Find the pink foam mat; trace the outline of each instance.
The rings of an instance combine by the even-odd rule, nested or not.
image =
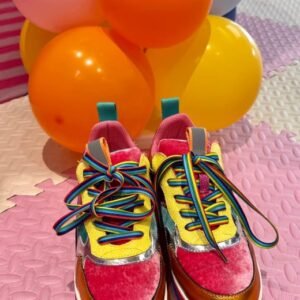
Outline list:
[[[263,294],[263,300],[300,299],[300,264],[299,260],[300,232],[299,228],[300,220],[300,145],[292,141],[289,133],[274,134],[265,123],[253,128],[245,119],[230,128],[213,134],[213,138],[219,140],[223,147],[225,165],[227,174],[248,197],[278,226],[280,234],[280,242],[276,249],[264,250],[256,248],[256,252],[262,273],[264,289]],[[1,214],[0,219],[0,299],[26,300],[37,299],[74,299],[73,277],[74,261],[74,234],[71,233],[63,237],[57,237],[52,229],[53,224],[66,210],[63,203],[63,198],[66,193],[75,183],[72,178],[55,186],[50,179],[37,186],[45,191],[36,196],[17,196],[11,199],[18,205],[12,209]],[[250,213],[249,220],[257,234],[262,238],[270,239],[272,235],[271,231],[260,218]]]
[[[58,237],[53,230],[52,226],[59,216],[66,212],[64,204],[62,200],[64,195],[76,182],[70,179],[55,186],[50,179],[37,186],[45,191],[35,196],[17,196],[13,198],[17,206],[6,213],[1,214],[0,219],[0,299],[24,300],[43,299],[74,299],[73,273],[74,267],[74,255],[75,251],[74,242],[74,234],[70,234],[63,237]]]
[[[300,145],[291,140],[292,134],[284,131],[279,135],[274,134],[266,123],[253,128],[248,121],[245,119],[232,127],[221,131],[212,136],[221,143],[224,154],[224,161],[226,174],[279,229],[280,239],[278,246],[270,250],[255,248],[262,274],[264,289],[263,300],[282,299],[300,299],[300,263],[299,259],[300,235]],[[262,219],[243,206],[254,231],[262,239],[270,241],[274,236],[270,227]]]
[[[295,25],[293,26],[289,26],[282,23],[275,22],[270,19],[263,19],[253,16],[249,16],[243,13],[238,14],[237,22],[243,26],[248,31],[258,44],[262,54],[264,65],[264,76],[267,77],[273,76],[275,72],[279,71],[284,67],[292,63],[300,58],[300,27]]]

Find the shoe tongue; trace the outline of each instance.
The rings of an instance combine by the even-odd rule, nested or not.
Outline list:
[[[108,145],[105,139],[101,138],[99,139],[91,142],[87,144],[87,150],[92,157],[102,163],[107,165],[108,164],[115,164],[126,161],[134,161],[139,162],[141,154],[141,152],[139,148],[135,147],[122,149],[120,150],[114,151],[110,153]]]
[[[187,129],[187,140],[171,139],[162,139],[159,144],[159,152],[161,152],[168,156],[175,155],[182,155],[187,153],[190,151],[197,155],[206,155],[209,150],[210,146],[208,143],[207,131],[203,128],[197,128],[193,127]],[[204,174],[199,175],[200,179],[200,193],[206,194],[209,193],[209,178]]]
[[[159,152],[163,153],[167,156],[177,155],[181,155],[185,154],[189,152],[189,146],[187,141],[186,140],[168,139],[162,139],[159,144],[158,151],[159,149]]]
[[[202,128],[191,127],[187,129],[187,139],[189,146],[189,150],[193,152],[194,154],[199,155],[206,155],[208,150],[208,138],[206,129]]]
[[[131,147],[133,148],[128,148],[112,152],[111,155],[111,160],[113,165],[117,164],[121,162],[128,161],[132,161],[139,162],[140,160],[141,155],[141,151],[140,149],[136,147]]]
[[[206,129],[202,128],[191,127],[187,129],[187,140],[189,144],[189,150],[191,151],[196,155],[206,155],[209,150],[210,146],[208,144],[208,135]],[[205,174],[200,174],[199,177],[200,182],[200,186],[199,190],[201,194],[206,195],[209,193],[209,179],[207,175]]]
[[[88,143],[86,147],[86,151],[96,160],[103,164],[111,164],[110,154],[109,147],[108,148],[107,142],[105,138],[101,138],[96,140],[95,140]]]
[[[187,133],[187,140],[177,139],[162,139],[159,144],[158,150],[168,156],[175,155],[180,155],[188,153],[190,151],[197,155],[205,155],[209,150],[209,146],[207,140],[207,134],[206,129],[193,127],[194,128],[188,128]]]
[[[105,138],[101,138],[91,142],[87,144],[86,150],[93,158],[106,165],[112,164],[113,165],[126,161],[134,161],[139,162],[141,154],[141,150],[137,147],[127,148],[111,152],[110,151],[107,143]],[[107,216],[104,220],[112,224],[121,225],[123,221],[112,219]],[[117,242],[111,242],[115,245],[121,245],[127,242],[122,241]]]

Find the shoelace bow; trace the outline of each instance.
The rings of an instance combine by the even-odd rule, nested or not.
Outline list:
[[[135,223],[139,222],[152,214],[154,210],[155,202],[155,194],[150,182],[146,178],[142,176],[146,174],[147,170],[145,166],[140,166],[135,162],[123,162],[116,165],[110,166],[105,165],[95,160],[88,153],[84,153],[83,160],[90,167],[84,171],[84,176],[85,180],[74,188],[65,198],[65,202],[68,208],[71,212],[65,215],[54,224],[54,229],[58,235],[64,234],[81,225],[85,221],[90,218],[95,218],[94,225],[107,233],[97,241],[101,244],[132,240],[143,236],[143,232],[139,231],[135,231],[131,228]],[[92,201],[86,204],[73,204],[74,200],[85,191],[93,197]],[[151,208],[140,212],[134,212],[135,208],[144,206],[144,200],[140,199],[139,195],[144,195],[150,198],[151,204]],[[101,186],[101,189],[97,188]]]
[[[168,170],[171,168],[176,172],[176,178],[168,180],[169,186],[179,186],[183,188],[184,195],[176,195],[175,200],[179,203],[190,204],[190,209],[183,209],[179,212],[183,218],[194,218],[193,222],[187,224],[186,229],[190,231],[198,229],[202,229],[208,242],[218,253],[225,262],[226,258],[220,249],[214,237],[211,226],[226,224],[229,219],[225,216],[219,216],[219,212],[226,209],[224,202],[220,201],[216,202],[217,199],[223,196],[232,207],[242,226],[249,239],[255,244],[262,248],[270,248],[275,246],[278,242],[279,236],[276,228],[247,198],[225,175],[218,161],[218,156],[214,153],[210,153],[204,156],[196,155],[191,152],[181,156],[179,155],[171,156],[164,161],[156,173],[155,186],[156,191],[162,179]],[[253,232],[250,227],[247,219],[241,207],[233,194],[235,194],[244,201],[249,207],[265,219],[269,223],[276,233],[276,238],[271,242],[265,242],[259,239]],[[207,175],[210,181],[209,194],[201,198],[198,187],[201,180],[194,177],[199,174],[203,174]]]

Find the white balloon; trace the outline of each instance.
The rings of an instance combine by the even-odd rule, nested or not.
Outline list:
[[[210,13],[213,15],[216,15],[223,16],[233,10],[241,0],[214,0],[213,3],[212,8]]]

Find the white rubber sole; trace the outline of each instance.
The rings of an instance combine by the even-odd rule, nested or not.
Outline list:
[[[165,291],[164,300],[168,300],[168,289],[167,282],[165,286]]]
[[[261,284],[259,296],[259,298],[257,299],[262,300],[262,293],[263,295],[262,290],[263,290],[262,283],[262,278],[260,269],[258,265],[257,263],[257,265],[259,273],[260,280]]]
[[[74,278],[74,284],[75,296],[76,300],[81,300],[81,297],[76,285],[76,278]]]

